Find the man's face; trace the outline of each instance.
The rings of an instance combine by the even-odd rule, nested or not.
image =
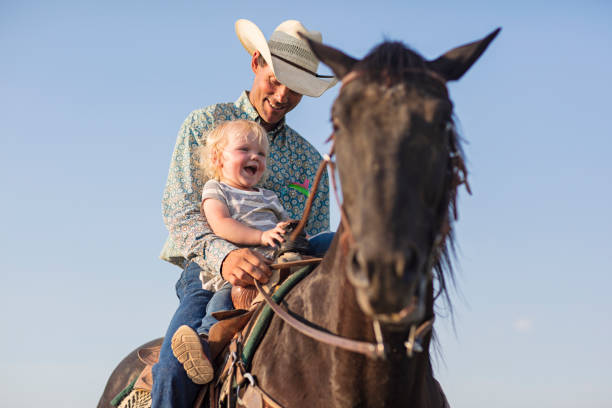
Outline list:
[[[302,95],[291,90],[277,80],[269,64],[264,66],[259,65],[257,59],[259,52],[257,51],[253,53],[252,62],[252,69],[255,75],[253,85],[249,94],[249,99],[265,123],[261,123],[266,130],[271,130],[280,120],[300,102]]]

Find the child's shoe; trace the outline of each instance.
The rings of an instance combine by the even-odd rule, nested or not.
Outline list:
[[[214,370],[208,354],[209,350],[206,338],[201,337],[197,332],[187,325],[183,325],[178,328],[172,338],[171,344],[172,350],[174,355],[183,366],[189,378],[196,384],[206,384],[213,380],[214,374]]]

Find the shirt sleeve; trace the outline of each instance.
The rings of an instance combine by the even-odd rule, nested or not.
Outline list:
[[[211,115],[196,111],[189,115],[180,128],[172,157],[167,181],[162,200],[162,211],[164,220],[174,244],[186,259],[204,256],[207,265],[214,271],[220,273],[221,265],[228,253],[238,247],[214,235],[200,210],[201,200],[200,196],[205,179],[198,170],[199,152],[204,136],[208,130],[214,126],[214,120]]]
[[[211,198],[217,200],[229,207],[225,194],[217,180],[208,180],[205,184],[202,193],[202,197],[201,201],[202,203],[207,199]]]

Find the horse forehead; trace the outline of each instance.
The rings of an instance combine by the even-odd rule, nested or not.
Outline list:
[[[343,98],[339,98],[334,105],[332,113],[335,116],[342,116],[343,111],[350,114],[344,118],[351,118],[353,126],[363,127],[363,121],[376,121],[388,119],[395,126],[411,126],[411,118],[418,118],[428,123],[433,123],[446,116],[453,107],[448,99],[430,93],[422,89],[418,84],[401,82],[391,86],[374,82],[368,82],[358,79],[341,91]]]

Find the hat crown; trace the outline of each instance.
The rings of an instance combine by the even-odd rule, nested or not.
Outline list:
[[[301,33],[318,42],[322,42],[322,36],[320,32],[316,31],[310,31],[305,28],[302,23],[296,20],[286,20],[280,24],[274,31],[277,32],[283,32],[291,36],[301,40],[301,38],[298,33]]]
[[[316,72],[318,67],[319,61],[311,50],[306,41],[281,31],[274,31],[268,42],[271,54],[278,57],[291,61],[296,64],[303,67],[309,71]]]
[[[249,54],[253,55],[254,52],[258,51],[272,70],[279,82],[297,93],[315,97],[319,96],[337,82],[336,78],[320,76],[316,73],[319,62],[306,40],[302,39],[301,35],[318,42],[322,42],[322,36],[320,32],[307,30],[298,20],[286,20],[277,27],[267,41],[260,29],[251,21],[244,19],[238,19],[235,24],[236,33],[240,41]]]

